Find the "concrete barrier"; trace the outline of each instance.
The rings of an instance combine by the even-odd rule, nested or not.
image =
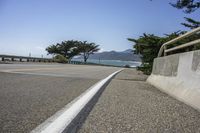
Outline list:
[[[156,87],[174,97],[199,110],[200,110],[200,50],[196,51],[195,51],[178,54],[162,57],[156,58],[154,61],[153,70],[151,76],[147,79],[147,83],[148,82]]]

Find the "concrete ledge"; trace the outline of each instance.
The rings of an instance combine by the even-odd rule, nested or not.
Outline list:
[[[148,82],[156,87],[174,97],[179,100],[184,102],[189,105],[199,110],[200,110],[200,51],[191,51],[193,52],[189,52],[158,58],[156,58],[154,62],[153,72],[152,73],[147,80],[147,82]]]

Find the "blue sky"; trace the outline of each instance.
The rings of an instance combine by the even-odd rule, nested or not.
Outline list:
[[[46,55],[45,48],[49,45],[66,40],[86,40],[100,45],[102,51],[116,50],[121,51],[132,48],[132,44],[125,38],[131,37],[136,38],[144,33],[152,33],[157,35],[161,35],[179,30],[188,30],[179,24],[184,21],[184,16],[199,19],[200,17],[200,10],[192,14],[185,14],[180,10],[175,9],[168,4],[169,2],[173,2],[173,0],[153,0],[153,2],[146,0],[0,0],[0,54],[11,54],[28,56],[30,52],[34,56]]]

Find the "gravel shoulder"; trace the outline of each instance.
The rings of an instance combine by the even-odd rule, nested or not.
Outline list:
[[[98,101],[86,119],[79,131],[81,133],[89,132],[104,133],[114,132],[115,133],[131,133],[133,132],[135,133],[148,132],[146,133],[161,132],[169,133],[174,132],[200,132],[200,112],[185,104],[160,91],[156,88],[144,81],[148,76],[143,75],[139,72],[133,69],[126,69],[118,74],[105,89]]]

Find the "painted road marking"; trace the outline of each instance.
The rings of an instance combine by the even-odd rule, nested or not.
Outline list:
[[[87,104],[95,95],[98,91],[99,92],[102,87],[111,79],[118,73],[124,69],[122,69],[113,73],[104,79],[100,81],[93,86],[88,89],[78,97],[68,104],[62,109],[55,114],[33,130],[32,129],[31,133],[62,133],[65,129],[74,119]]]

